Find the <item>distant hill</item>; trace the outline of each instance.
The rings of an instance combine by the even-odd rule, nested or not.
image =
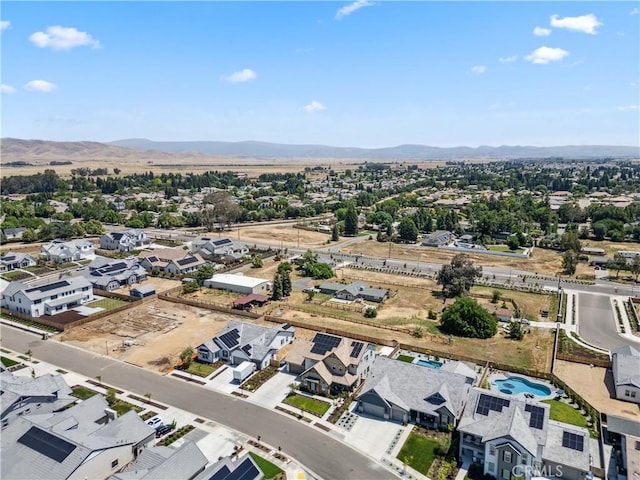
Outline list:
[[[492,146],[443,148],[421,145],[404,145],[374,149],[351,147],[335,147],[323,145],[292,145],[252,141],[234,142],[203,141],[189,142],[158,142],[145,139],[126,139],[109,143],[113,145],[147,150],[151,149],[167,152],[196,152],[213,155],[288,158],[342,158],[388,160],[415,160],[469,158],[537,158],[556,157],[579,158],[610,157],[640,157],[640,147],[591,145],[579,146],[539,147],[529,146]]]
[[[14,162],[31,162],[35,164],[47,164],[52,161],[71,161],[75,162],[109,160],[124,162],[155,161],[164,162],[191,160],[205,162],[221,158],[288,159],[345,159],[382,161],[387,160],[398,160],[407,161],[487,158],[492,159],[537,158],[560,157],[577,159],[602,158],[640,158],[640,148],[627,146],[603,146],[599,145],[544,147],[522,146],[492,146],[443,148],[420,145],[403,145],[392,147],[372,149],[349,147],[336,147],[321,145],[291,145],[251,141],[239,142],[158,142],[145,139],[129,139],[106,143],[85,141],[73,142],[59,142],[2,138],[0,148],[3,164]]]

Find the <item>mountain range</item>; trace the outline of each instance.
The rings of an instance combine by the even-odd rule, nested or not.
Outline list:
[[[160,142],[144,139],[127,139],[106,143],[85,141],[73,142],[59,142],[40,140],[25,140],[13,138],[2,138],[0,147],[3,163],[19,161],[36,162],[59,160],[81,161],[86,160],[184,160],[206,160],[212,157],[270,159],[343,159],[387,161],[401,160],[406,161],[463,159],[501,159],[558,157],[576,159],[603,158],[640,158],[640,147],[600,145],[576,145],[549,147],[521,146],[437,147],[411,144],[380,148],[337,147],[322,145],[294,145],[251,141],[233,142],[211,141]]]

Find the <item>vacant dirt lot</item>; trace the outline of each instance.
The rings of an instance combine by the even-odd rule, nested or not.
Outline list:
[[[155,289],[157,294],[162,293],[170,289],[181,285],[181,281],[177,280],[169,279],[158,277],[148,277],[146,281],[140,284],[135,284],[130,287],[129,286],[123,287],[113,292],[125,295],[129,295],[130,288],[135,288],[139,286],[148,285],[152,285]]]
[[[477,286],[472,288],[472,293],[480,293],[488,295],[492,295],[494,290],[500,291],[500,299],[511,299],[515,301],[521,310],[522,317],[537,321],[545,321],[540,316],[540,310],[545,310],[550,311],[551,307],[551,295],[538,294],[507,290],[481,286]],[[501,305],[501,300],[497,305]]]
[[[317,247],[326,245],[331,238],[330,234],[306,230],[295,228],[289,225],[273,226],[265,225],[240,228],[240,240],[249,244],[252,242],[263,243],[268,243],[274,245],[282,244],[284,246]]]

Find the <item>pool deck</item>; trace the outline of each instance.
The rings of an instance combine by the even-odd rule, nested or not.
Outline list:
[[[534,394],[533,398],[529,398],[525,396],[525,392],[506,394],[514,398],[525,401],[532,401],[530,400],[540,401],[550,399],[555,399],[558,395],[557,391],[558,389],[549,382],[544,380],[528,377],[524,375],[499,372],[496,372],[489,375],[488,380],[491,392],[500,393],[505,394],[495,383],[497,380],[505,380],[511,377],[517,377],[525,379],[530,382],[543,385],[549,388],[552,392],[548,395],[541,396],[543,395]]]

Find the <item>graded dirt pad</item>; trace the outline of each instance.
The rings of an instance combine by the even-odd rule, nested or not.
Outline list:
[[[274,245],[282,244],[284,246],[317,247],[326,245],[326,242],[331,239],[331,234],[306,230],[295,228],[289,225],[273,226],[265,225],[240,228],[240,241],[247,243],[250,246],[252,242],[261,243],[268,243]]]
[[[124,295],[129,295],[130,289],[135,288],[142,286],[151,285],[155,288],[157,295],[171,289],[182,285],[180,280],[169,279],[160,277],[153,277],[149,276],[143,283],[126,286],[119,289],[114,290],[114,293],[118,293]]]
[[[600,411],[612,415],[628,418],[640,422],[640,405],[622,401],[612,398],[613,390],[613,378],[611,372],[604,368],[596,367],[556,359],[554,373],[595,408]]]

